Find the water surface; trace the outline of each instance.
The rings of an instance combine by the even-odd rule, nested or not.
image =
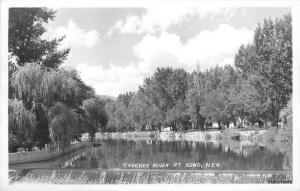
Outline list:
[[[11,169],[18,168],[40,168],[55,169],[59,168],[70,169],[126,169],[134,168],[143,169],[168,169],[201,170],[241,170],[264,171],[279,171],[292,169],[291,158],[291,154],[287,152],[283,152],[279,149],[259,145],[254,143],[248,142],[231,141],[227,142],[203,142],[185,141],[137,140],[104,140],[100,141],[101,146],[97,147],[88,147],[66,155],[53,160],[42,162],[17,165],[10,166]],[[174,165],[174,163],[180,163],[180,165]]]

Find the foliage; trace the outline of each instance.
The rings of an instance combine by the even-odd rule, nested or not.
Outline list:
[[[53,107],[49,108],[49,126],[50,136],[51,140],[57,142],[62,149],[66,148],[70,143],[73,138],[74,133],[77,126],[78,126],[78,122],[76,113],[70,108],[66,105],[60,102],[57,102]]]
[[[48,128],[48,120],[46,114],[47,110],[59,102],[66,104],[76,110],[78,110],[84,99],[92,95],[91,89],[83,83],[79,77],[72,70],[60,69],[52,69],[41,66],[37,64],[26,64],[15,71],[12,76],[11,85],[15,91],[13,95],[24,102],[26,108],[30,109],[34,112],[38,119],[37,126],[38,124],[37,130],[35,133],[35,141],[37,145],[42,146],[50,141],[47,137],[49,134],[47,130],[50,126]],[[106,116],[104,114],[100,119],[105,120]],[[102,107],[104,108],[104,103],[102,103]],[[101,112],[105,114],[105,111]],[[65,143],[61,145],[67,145]],[[55,133],[56,131],[51,132]]]
[[[65,38],[63,37],[57,39],[49,40],[42,39],[42,35],[46,32],[45,24],[54,19],[55,15],[55,11],[50,9],[42,8],[9,8],[9,51],[11,55],[15,57],[19,66],[22,66],[26,63],[31,63],[33,62],[42,64],[44,66],[51,68],[57,68],[66,58],[69,52],[69,49],[59,51],[57,47],[61,42]]]
[[[36,127],[36,118],[35,114],[30,111],[27,110],[24,105],[22,101],[15,99],[10,99],[8,108],[9,114],[9,136],[10,140],[9,145],[9,150],[11,151],[15,151],[17,146],[23,147],[27,147],[31,145],[32,143],[34,131]]]
[[[293,99],[289,100],[287,106],[283,108],[280,112],[280,118],[284,123],[288,129],[292,129],[293,121],[293,111],[292,100]]]
[[[98,98],[89,98],[91,99],[84,100],[82,106],[88,119],[90,123],[89,125],[88,123],[89,129],[88,127],[88,132],[91,138],[91,140],[93,140],[97,131],[103,131],[105,126],[106,126],[108,118],[107,115],[105,108],[105,102],[104,102]]]
[[[263,23],[257,26],[254,37],[254,43],[245,47],[246,46],[241,46],[235,58],[235,65],[239,71],[241,71],[245,80],[249,79],[249,83],[256,89],[257,93],[255,96],[262,105],[258,110],[263,110],[263,115],[265,120],[270,121],[277,125],[279,118],[279,112],[287,103],[292,92],[292,34],[291,15],[289,14],[280,19],[276,19],[275,22],[270,19],[265,19]]]
[[[16,147],[24,146],[30,149],[32,145],[42,147],[51,141],[57,141],[63,148],[68,145],[73,137],[81,133],[89,131],[92,124],[82,107],[83,101],[93,97],[97,99],[93,89],[85,84],[81,79],[76,70],[59,67],[65,60],[69,53],[70,49],[60,50],[59,46],[64,37],[50,40],[45,37],[46,29],[44,25],[55,18],[55,11],[44,8],[10,8],[9,13],[9,98],[15,100],[10,108],[16,107],[23,110],[11,109],[9,129],[14,129],[23,127],[29,130],[20,132],[14,130],[10,132],[10,137],[9,141]],[[15,123],[16,119],[14,116],[21,116],[21,111],[23,111],[23,115],[29,117],[23,119],[28,122],[21,124]],[[106,115],[103,115],[98,121],[105,126]],[[23,136],[22,133],[27,133],[29,136]],[[103,109],[105,103],[101,103]],[[102,113],[107,113],[103,110]],[[25,138],[26,144],[24,142]]]
[[[40,148],[40,149],[50,142],[50,137],[48,125],[48,112],[46,108],[41,104],[36,104],[33,111],[35,113],[36,117],[36,128],[34,132],[33,140],[34,144]]]
[[[214,122],[218,122],[220,129],[222,124],[228,127],[230,122],[234,122],[237,126],[242,127],[244,123],[236,122],[240,119],[251,124],[257,123],[262,126],[271,121],[274,125],[278,123],[280,110],[286,105],[292,92],[292,52],[291,29],[291,15],[285,15],[284,17],[273,21],[267,18],[262,24],[258,24],[255,31],[253,43],[246,45],[241,45],[235,57],[234,63],[234,67],[229,65],[223,66],[217,66],[205,71],[200,71],[188,73],[182,69],[174,69],[169,67],[161,68],[157,68],[153,75],[145,78],[143,84],[139,88],[138,92],[131,96],[120,95],[117,101],[106,104],[109,119],[108,123],[111,129],[118,131],[145,130],[152,130],[159,129],[164,126],[169,126],[176,131],[183,131],[191,128],[205,130],[205,126],[209,126]]]

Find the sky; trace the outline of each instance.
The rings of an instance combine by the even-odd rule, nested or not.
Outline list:
[[[196,70],[205,70],[217,65],[222,66],[227,64],[233,65],[234,57],[241,44],[252,43],[255,29],[258,23],[263,22],[264,18],[274,19],[290,12],[290,8],[254,7],[241,8],[181,7],[153,7],[149,8],[67,8],[57,9],[55,20],[45,25],[48,31],[43,38],[52,38],[66,35],[59,49],[71,48],[70,54],[63,66],[75,68],[86,83],[94,88],[98,95],[108,95],[116,97],[121,93],[138,90],[138,86],[142,84],[144,78],[153,74],[157,67],[165,67],[182,68],[189,72]]]

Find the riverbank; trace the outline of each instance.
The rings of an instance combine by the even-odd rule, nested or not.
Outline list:
[[[9,153],[9,165],[13,165],[17,164],[28,163],[44,161],[53,159],[74,151],[85,147],[90,143],[86,142],[81,142],[79,143],[73,144],[69,146],[69,148],[63,151],[64,150],[43,150],[37,151],[23,152],[13,153]]]
[[[99,140],[104,139],[121,139],[136,140],[138,139],[143,140],[156,140],[173,141],[177,141],[181,140],[186,141],[216,141],[224,139],[237,140],[244,140],[259,141],[264,140],[267,130],[249,130],[245,131],[231,130],[225,130],[219,131],[207,131],[203,132],[203,131],[179,132],[175,132],[171,131],[167,132],[152,131],[142,132],[123,132],[101,133],[97,133],[95,138]]]

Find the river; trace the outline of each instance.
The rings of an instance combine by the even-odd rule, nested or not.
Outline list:
[[[176,169],[181,170],[235,170],[258,171],[290,171],[292,168],[292,153],[276,147],[272,147],[247,141],[235,141],[231,140],[218,142],[214,141],[201,142],[191,141],[172,141],[150,140],[133,140],[111,139],[109,140],[102,140],[98,142],[102,145],[95,147],[91,146],[49,161],[34,163],[11,165],[10,169],[28,168],[29,169],[120,169],[159,169],[172,170]]]

